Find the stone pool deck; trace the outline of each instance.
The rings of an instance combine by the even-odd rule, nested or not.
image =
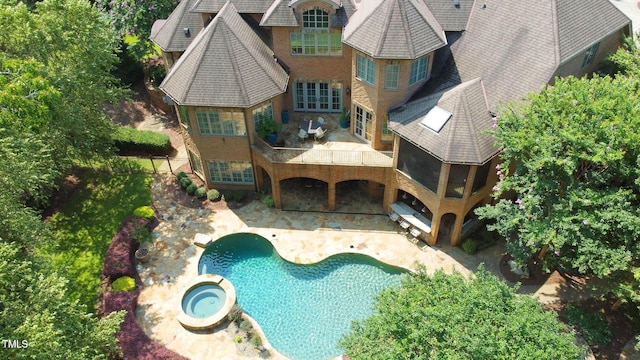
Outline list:
[[[157,214],[162,220],[154,232],[154,240],[149,261],[137,266],[144,285],[140,294],[136,316],[139,324],[152,339],[172,350],[191,359],[259,359],[261,356],[249,356],[239,349],[233,338],[234,334],[225,330],[225,324],[209,332],[192,332],[183,328],[177,319],[181,312],[182,291],[198,274],[196,265],[204,249],[193,244],[195,234],[202,233],[216,239],[229,234],[240,232],[252,232],[269,239],[283,258],[296,263],[314,263],[334,254],[348,252],[365,254],[392,265],[414,270],[418,264],[423,264],[431,272],[440,269],[448,272],[457,271],[467,274],[483,262],[488,270],[500,277],[498,263],[504,249],[499,245],[482,251],[479,255],[469,256],[459,249],[447,246],[419,248],[398,232],[398,226],[383,215],[364,215],[282,211],[268,208],[255,201],[239,209],[214,211],[183,207],[164,197],[165,192],[161,182],[156,181],[152,187],[152,193]],[[555,300],[556,285],[521,287],[521,292],[536,293],[543,301]],[[270,359],[286,359],[272,349]]]

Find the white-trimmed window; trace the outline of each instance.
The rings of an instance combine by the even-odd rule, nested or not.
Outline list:
[[[219,183],[250,184],[254,184],[253,169],[250,161],[236,161],[214,160],[209,160],[207,164],[211,181]]]
[[[296,111],[329,112],[341,113],[342,107],[342,84],[338,82],[314,82],[296,81],[293,86],[294,88],[294,107]]]
[[[370,84],[375,85],[375,64],[374,60],[364,55],[358,54],[357,57],[357,78],[358,78]]]
[[[399,64],[387,64],[386,66],[385,77],[385,89],[398,89],[399,77],[400,68]]]
[[[381,133],[381,141],[386,142],[394,141],[393,140],[393,134],[391,130],[389,128],[389,120],[388,115],[385,115],[383,119]]]
[[[196,118],[198,125],[199,133],[202,135],[214,135],[237,136],[246,136],[246,129],[244,121],[244,114],[240,111],[225,111],[203,110],[196,110]]]
[[[597,52],[599,46],[599,42],[594,44],[587,49],[585,53],[585,56],[583,60],[582,67],[585,67],[591,64],[593,61]]]
[[[411,63],[409,85],[410,86],[426,78],[427,69],[428,65],[428,56],[423,57],[416,60]]]
[[[321,9],[310,9],[312,10],[305,11],[302,16],[303,20],[303,28],[308,29],[329,29],[329,14]]]
[[[317,32],[304,32],[302,33],[290,33],[291,53],[293,55],[329,56],[337,56],[342,55],[341,33]]]
[[[203,177],[204,177],[204,174],[201,161],[199,156],[194,153],[190,150],[188,151],[189,155],[189,158],[191,162],[192,168],[194,172]]]
[[[291,55],[322,56],[338,56],[342,55],[341,32],[334,33],[330,32],[329,21],[329,14],[325,11],[321,9],[312,9],[302,13],[303,25],[302,32],[295,32],[290,34]]]
[[[273,110],[273,106],[271,101],[269,101],[269,102],[261,106],[254,109],[253,112],[253,119],[255,127],[257,128],[258,123],[263,119],[274,120]]]

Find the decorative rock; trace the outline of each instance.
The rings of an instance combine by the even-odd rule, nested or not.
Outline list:
[[[210,236],[201,233],[197,233],[194,238],[194,244],[200,247],[206,248],[211,242],[212,240]]]

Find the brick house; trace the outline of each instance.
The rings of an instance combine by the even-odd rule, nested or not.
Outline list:
[[[270,190],[279,209],[283,204],[284,183],[291,178],[312,179],[323,186],[327,211],[340,211],[336,192],[349,183],[379,203],[379,213],[406,210],[420,224],[420,237],[432,245],[439,241],[449,241],[455,247],[477,222],[472,210],[491,201],[491,190],[496,181],[497,150],[489,133],[503,104],[540,90],[557,76],[582,76],[595,71],[599,63],[620,45],[622,36],[631,34],[631,21],[606,0],[500,0],[240,0],[225,2],[218,0],[183,0],[166,20],[157,20],[150,37],[161,49],[169,72],[160,87],[176,105],[192,169],[211,188],[225,189]],[[267,143],[256,134],[256,125],[270,119],[293,130],[290,138],[294,140],[298,121],[322,117],[334,124],[345,109],[351,118],[346,133],[361,146],[359,150],[297,146],[293,143]]]

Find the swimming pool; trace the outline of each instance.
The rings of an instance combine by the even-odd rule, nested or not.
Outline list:
[[[405,271],[399,268],[386,265],[368,256],[356,254],[341,254],[330,257],[317,264],[301,265],[290,263],[279,256],[269,241],[255,234],[241,233],[226,236],[214,242],[205,250],[198,264],[199,274],[209,273],[221,275],[230,281],[236,289],[238,304],[259,323],[271,345],[283,355],[296,360],[319,360],[338,356],[342,353],[337,347],[338,341],[342,335],[348,332],[352,321],[364,319],[372,313],[375,295],[385,288],[399,285]]]

